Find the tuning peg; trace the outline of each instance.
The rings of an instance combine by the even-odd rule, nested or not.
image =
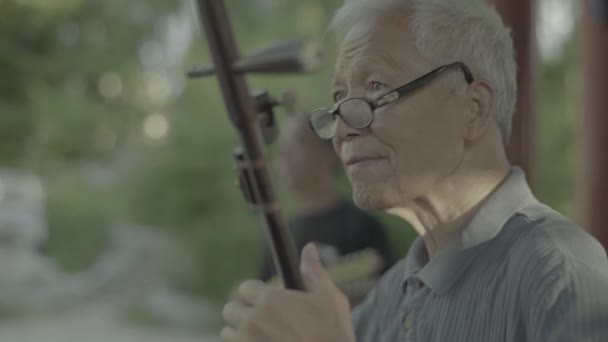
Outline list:
[[[323,63],[323,52],[318,42],[311,40],[300,39],[283,42],[275,45],[265,47],[240,60],[235,61],[232,67],[234,72],[245,73],[270,74],[293,74],[314,72],[320,69]],[[214,75],[215,71],[212,65],[194,67],[187,74],[188,77],[193,78],[204,77]]]

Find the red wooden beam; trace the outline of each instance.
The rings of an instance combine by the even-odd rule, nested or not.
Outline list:
[[[578,147],[579,154],[577,194],[579,200],[577,204],[582,223],[608,250],[608,0],[584,0],[583,5],[582,23],[580,41],[580,58],[582,77],[582,111],[579,116]]]

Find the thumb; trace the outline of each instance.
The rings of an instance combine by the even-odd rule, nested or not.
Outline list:
[[[306,288],[309,292],[318,293],[329,293],[337,290],[337,289],[332,280],[330,275],[323,266],[320,259],[317,247],[313,243],[309,243],[303,248],[301,257],[300,268]]]

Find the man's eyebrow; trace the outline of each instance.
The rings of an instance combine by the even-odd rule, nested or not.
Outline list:
[[[343,83],[343,76],[342,76],[345,71],[345,67],[344,64],[336,64],[334,68],[334,72],[331,79],[330,88],[332,91],[342,83]]]
[[[350,78],[351,82],[353,80],[361,79],[372,73],[372,69],[368,67],[369,60],[365,59],[365,60],[358,61],[351,65],[350,66],[349,75],[344,75],[347,71],[345,66],[337,68],[332,79],[331,86],[332,90],[341,86],[345,83],[345,76]]]
[[[344,87],[345,77],[351,77],[351,81],[360,80],[362,81],[371,76],[376,77],[380,77],[385,80],[394,82],[398,82],[401,77],[397,75],[405,74],[409,75],[410,73],[401,65],[389,54],[371,54],[362,57],[355,61],[349,61],[354,64],[347,65],[353,70],[348,71],[352,74],[345,75],[346,70],[346,66],[342,64],[335,67],[335,71],[330,84],[330,94],[333,98],[333,93],[338,89]]]

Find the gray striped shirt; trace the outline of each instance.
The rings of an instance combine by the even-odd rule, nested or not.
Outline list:
[[[363,303],[354,310],[353,318],[358,342],[389,342],[401,341],[438,342],[468,342],[531,341],[548,342],[585,341],[608,342],[608,262],[605,251],[594,238],[563,216],[537,201],[530,192],[523,171],[514,167],[510,176],[490,197],[452,245],[429,260],[423,241],[419,238],[413,243],[406,257],[385,274]]]

